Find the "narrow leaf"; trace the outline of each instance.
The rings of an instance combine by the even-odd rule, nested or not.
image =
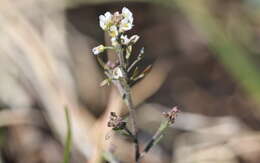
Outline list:
[[[136,77],[138,76],[139,70],[138,72],[139,68],[137,67],[136,67],[130,79],[132,80]]]
[[[103,80],[100,84],[100,87],[102,87],[106,85],[109,85],[110,84],[110,80],[108,79]]]
[[[152,65],[147,66],[145,69],[144,69],[142,73],[147,74],[149,71],[150,73],[150,71],[152,67]]]
[[[72,145],[72,137],[71,124],[70,119],[69,112],[67,107],[65,107],[65,113],[66,119],[67,129],[66,140],[65,144],[64,157],[63,163],[69,163],[70,161],[70,156]]]
[[[129,59],[131,55],[132,51],[132,46],[128,46],[126,49],[126,59]]]

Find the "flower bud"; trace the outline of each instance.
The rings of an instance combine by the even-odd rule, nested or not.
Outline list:
[[[172,124],[174,123],[178,113],[179,112],[181,111],[176,107],[178,106],[176,106],[174,107],[169,111],[167,112],[163,112],[164,117],[168,119],[171,125]]]
[[[92,49],[93,54],[96,55],[100,54],[101,53],[105,50],[105,47],[102,45],[100,45]]]
[[[107,124],[107,126],[112,128],[114,130],[121,130],[125,128],[126,124],[125,120],[124,122],[123,120],[120,116],[116,115],[116,114],[115,112],[111,112],[110,115],[109,120]]]

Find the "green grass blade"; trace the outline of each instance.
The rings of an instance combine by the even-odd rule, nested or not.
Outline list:
[[[65,107],[65,113],[66,119],[67,129],[66,140],[65,144],[64,157],[63,163],[69,163],[70,161],[70,156],[72,145],[72,138],[71,123],[68,109],[69,108]]]

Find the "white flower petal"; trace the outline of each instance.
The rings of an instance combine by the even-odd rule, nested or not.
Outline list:
[[[105,22],[104,24],[105,20],[104,22],[105,17],[102,15],[100,15],[99,18],[100,21],[99,22],[101,28],[104,29],[105,27]]]
[[[105,22],[101,22],[100,20],[100,27],[104,30],[106,27],[104,23]]]
[[[99,18],[100,21],[105,21],[105,16],[104,15],[100,15]]]
[[[104,14],[106,18],[110,19],[112,16],[113,15],[109,12],[107,12]]]
[[[128,22],[131,24],[133,24],[133,17],[131,16],[132,17],[128,17]]]
[[[124,7],[123,6],[122,12],[123,16],[127,17],[131,17],[133,14],[132,13],[128,8]]]
[[[130,21],[129,23],[129,19],[125,18],[122,20],[121,21],[119,27],[119,31],[122,32],[128,31],[128,30],[132,29],[133,25]]]
[[[133,22],[133,14],[132,13],[128,8],[124,7],[122,10],[122,14],[127,21],[128,23],[132,24]]]
[[[106,30],[111,21],[112,17],[112,14],[110,12],[106,12],[104,15],[100,15],[99,17],[99,21],[100,27],[104,30]]]

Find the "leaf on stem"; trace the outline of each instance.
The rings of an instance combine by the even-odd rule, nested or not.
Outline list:
[[[106,85],[110,85],[111,80],[108,78],[104,80],[100,83],[100,87],[102,87]]]
[[[126,50],[126,59],[128,60],[130,58],[132,51],[132,46],[131,45],[127,47]]]
[[[149,73],[152,67],[151,65],[150,65],[146,67],[142,72],[135,76],[134,75],[132,79],[134,82],[142,78],[148,73]]]

